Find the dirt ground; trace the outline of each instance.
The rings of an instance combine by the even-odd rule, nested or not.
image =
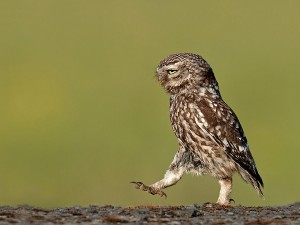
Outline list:
[[[24,225],[29,224],[82,224],[86,225],[97,224],[121,223],[134,224],[145,224],[149,223],[153,224],[164,223],[172,225],[187,224],[209,224],[213,225],[230,224],[243,224],[250,225],[261,224],[265,225],[274,224],[300,224],[300,202],[290,205],[275,207],[245,207],[241,206],[227,207],[222,207],[214,204],[210,204],[186,206],[169,206],[171,207],[149,206],[121,207],[108,205],[106,206],[100,206],[92,205],[88,207],[70,207],[64,208],[46,209],[27,206],[12,207],[8,206],[4,206],[0,207],[0,224],[20,224]]]

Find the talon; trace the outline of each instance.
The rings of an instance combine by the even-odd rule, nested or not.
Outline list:
[[[229,199],[229,203],[230,205],[232,201],[235,205],[235,200],[233,199]]]
[[[136,189],[139,189],[143,186],[145,185],[141,182],[129,182],[133,184],[134,184]]]
[[[161,191],[157,194],[159,194],[161,198],[162,197],[165,196],[163,197],[167,198],[167,196],[165,192]]]

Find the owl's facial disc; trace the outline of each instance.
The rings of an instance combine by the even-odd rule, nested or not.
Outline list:
[[[157,77],[159,81],[166,81],[176,77],[180,75],[180,66],[183,64],[180,62],[176,62],[178,63],[174,63],[160,67],[157,68]]]
[[[159,66],[157,69],[157,78],[159,83],[167,90],[168,90],[173,87],[177,87],[181,85],[184,81],[185,82],[188,77],[187,74],[187,70],[184,64],[184,61],[174,62],[173,60],[173,62],[166,65]]]

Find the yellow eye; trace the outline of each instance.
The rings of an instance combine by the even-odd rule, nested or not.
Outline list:
[[[171,75],[177,72],[179,70],[175,70],[169,69],[171,70],[167,70],[168,75]]]

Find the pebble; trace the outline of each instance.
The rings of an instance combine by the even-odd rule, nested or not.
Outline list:
[[[168,223],[170,225],[181,225],[181,222],[177,221],[173,221]]]

